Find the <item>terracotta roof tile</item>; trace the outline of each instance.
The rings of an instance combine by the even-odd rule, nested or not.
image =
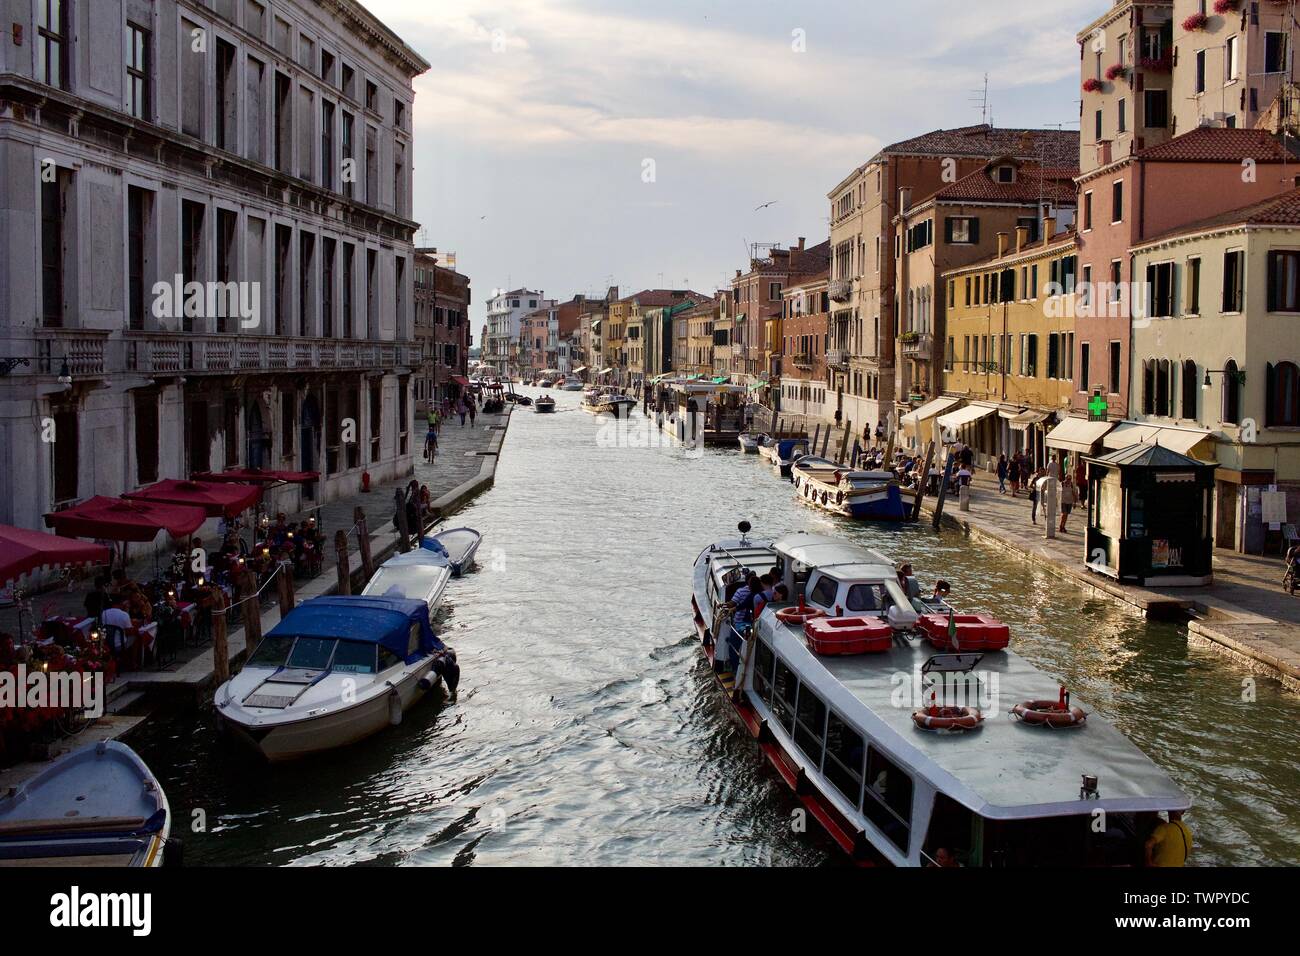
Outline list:
[[[977,171],[937,191],[933,197],[948,202],[1036,202],[1042,200],[1073,205],[1077,200],[1077,189],[1072,179],[1078,170],[1066,170],[1063,175],[1060,169],[1039,169],[1032,167],[1017,170],[1016,181],[1012,183],[997,182],[987,169]]]
[[[1136,154],[1141,160],[1156,162],[1238,162],[1248,158],[1260,162],[1282,161],[1300,156],[1300,152],[1293,140],[1289,150],[1279,138],[1265,129],[1239,129],[1215,127],[1200,127],[1160,144],[1144,149]]]
[[[995,156],[1008,155],[1023,159],[1038,160],[1046,165],[1068,167],[1078,165],[1080,139],[1078,131],[1043,129],[1004,129],[982,124],[952,129],[940,129],[889,145],[880,151],[876,159],[891,154],[949,156]]]

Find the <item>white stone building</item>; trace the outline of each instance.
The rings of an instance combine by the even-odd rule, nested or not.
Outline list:
[[[523,317],[539,309],[552,307],[556,301],[543,298],[542,292],[530,291],[525,287],[509,291],[499,291],[490,298],[487,304],[486,338],[483,343],[482,361],[492,367],[498,374],[514,376],[519,374],[518,348],[520,339],[520,324]]]
[[[279,491],[270,507],[288,510],[354,493],[366,471],[376,483],[411,472],[415,445],[410,369],[419,359],[412,346],[412,79],[429,65],[355,0],[8,0],[5,43],[0,44],[0,233],[0,355],[0,521],[36,528],[50,510],[99,494],[114,496],[159,479],[239,466],[321,472],[320,482]],[[183,306],[163,290],[181,282]]]

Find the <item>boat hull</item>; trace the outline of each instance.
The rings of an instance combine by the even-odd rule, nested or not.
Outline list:
[[[794,472],[795,495],[803,501],[827,512],[856,520],[894,522],[913,520],[914,497],[893,484],[846,490],[808,475]]]

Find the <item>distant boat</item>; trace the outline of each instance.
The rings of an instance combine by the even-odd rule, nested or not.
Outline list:
[[[739,443],[743,452],[747,454],[758,454],[760,446],[760,441],[759,437],[748,433],[743,433],[738,436]]]
[[[544,396],[537,399],[534,406],[536,411],[542,413],[554,412],[556,405],[556,401],[552,398],[548,396]]]
[[[409,552],[394,555],[377,568],[373,576],[362,591],[362,596],[396,597],[423,600],[429,607],[431,614],[440,606],[443,593],[454,572],[446,555],[423,549],[416,549]]]
[[[569,377],[564,382],[562,386],[562,390],[567,391],[583,391],[585,387],[582,381],[575,377]]]
[[[538,381],[537,385],[542,388],[550,388],[554,383],[551,379],[547,378]]]
[[[179,863],[179,847],[169,842],[172,819],[168,801],[156,777],[130,747],[116,741],[99,741],[59,758],[34,777],[0,797],[0,866],[157,867],[164,862]]]
[[[605,395],[600,400],[596,408],[597,413],[609,414],[618,419],[625,419],[629,417],[632,409],[636,407],[637,403],[635,399],[617,395]]]
[[[471,567],[482,538],[482,534],[471,528],[454,528],[425,536],[421,541],[421,549],[445,555],[454,576],[459,576]]]
[[[761,442],[758,452],[761,456],[780,469],[782,476],[789,476],[794,462],[799,458],[810,453],[811,447],[810,441],[805,437],[801,438],[774,440],[769,439],[765,442]]]
[[[426,600],[400,597],[335,595],[308,600],[291,611],[259,643],[238,674],[216,691],[215,704],[221,725],[272,763],[298,758],[354,743],[402,720],[405,712],[428,693],[455,692],[460,676],[455,654],[432,632]]]

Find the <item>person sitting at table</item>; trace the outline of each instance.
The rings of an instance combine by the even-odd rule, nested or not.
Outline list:
[[[108,588],[110,577],[102,574],[95,577],[93,589],[88,593],[84,601],[84,608],[87,616],[98,620],[104,610],[110,603],[110,596]]]
[[[112,655],[119,663],[119,670],[124,669],[130,640],[130,633],[135,629],[135,624],[127,609],[129,601],[124,595],[120,595],[103,611],[102,618],[107,644]]]
[[[277,514],[276,523],[269,531],[267,538],[274,547],[282,547],[289,538],[292,529],[288,526],[285,513],[281,512]]]
[[[127,608],[132,616],[145,622],[151,621],[152,615],[152,604],[137,583],[128,579],[124,570],[119,567],[113,574],[113,603],[117,604],[118,600],[124,600]]]

